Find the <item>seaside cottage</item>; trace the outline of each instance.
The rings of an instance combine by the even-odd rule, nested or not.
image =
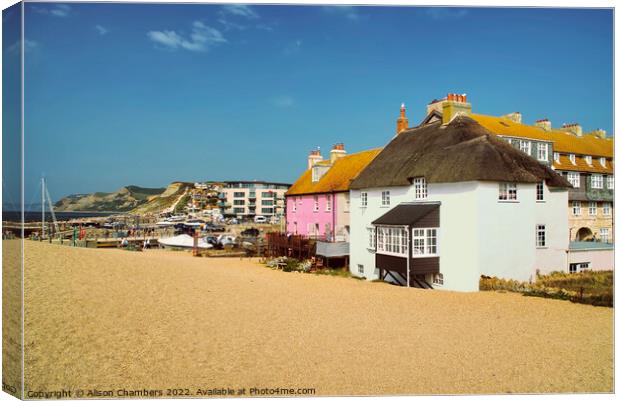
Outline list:
[[[550,168],[499,139],[474,120],[458,112],[464,99],[449,101],[440,119],[410,130],[397,124],[397,134],[388,144],[350,184],[351,203],[350,270],[353,275],[372,279],[383,279],[400,285],[477,292],[481,274],[526,281],[534,279],[537,269],[542,273],[563,269],[567,263],[566,253],[569,238],[566,211],[569,183]]]
[[[319,240],[317,247],[317,254],[324,257],[336,256],[340,257],[348,255],[348,245],[350,232],[349,203],[349,184],[372,160],[379,153],[379,149],[369,150],[347,155],[342,142],[333,146],[328,160],[323,160],[319,150],[312,150],[308,158],[307,168],[286,193],[286,233],[293,235],[302,235]]]

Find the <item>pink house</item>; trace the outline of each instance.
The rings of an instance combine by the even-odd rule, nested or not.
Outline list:
[[[381,149],[375,149],[347,155],[343,143],[333,145],[329,160],[323,160],[319,150],[312,150],[309,156],[307,168],[293,185],[286,193],[286,229],[288,234],[299,234],[332,242],[349,241],[349,184],[374,158]]]

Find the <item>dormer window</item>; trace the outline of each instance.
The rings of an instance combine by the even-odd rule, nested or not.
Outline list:
[[[319,171],[317,167],[313,167],[312,170],[312,182],[318,182],[320,178]]]
[[[559,164],[561,163],[560,160],[560,154],[558,152],[554,152],[553,157],[554,157],[554,161]]]
[[[541,161],[547,161],[548,157],[548,144],[546,143],[539,143],[538,146],[538,160]]]
[[[591,166],[592,164],[592,156],[585,156],[585,160],[588,165]]]
[[[576,163],[576,158],[575,154],[570,154],[569,157],[569,159],[574,166]]]
[[[528,154],[529,155],[531,155],[531,142],[529,141],[521,140],[520,143],[520,150]]]
[[[599,160],[599,162],[602,167],[606,167],[606,158],[604,157],[600,157]]]

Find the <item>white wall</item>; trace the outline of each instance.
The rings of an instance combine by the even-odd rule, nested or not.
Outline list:
[[[593,249],[591,250],[578,250],[580,251],[573,250],[568,255],[568,263],[579,263],[590,262],[590,266],[589,269],[594,271],[607,270],[614,270],[614,249]],[[563,271],[568,272],[568,264],[567,264],[566,268],[561,270]]]
[[[429,184],[427,201],[440,201],[440,225],[438,243],[440,255],[440,271],[444,277],[444,285],[435,288],[462,291],[477,291],[481,274],[526,281],[534,278],[537,267],[543,272],[566,267],[566,250],[568,246],[568,223],[566,217],[567,191],[551,192],[545,187],[545,202],[536,202],[536,184],[518,184],[518,200],[514,202],[502,202],[498,200],[499,189],[497,182],[472,182]],[[368,236],[366,228],[376,219],[401,202],[414,202],[413,186],[368,190],[368,207],[360,208],[360,190],[351,190],[351,213],[350,269],[352,274],[377,280],[379,273],[375,266],[375,254],[368,250]],[[545,224],[547,228],[547,248],[536,249],[535,235],[536,224]],[[390,190],[391,207],[381,207],[381,190]],[[358,264],[364,265],[364,274],[358,274]],[[432,282],[429,275],[427,282]]]

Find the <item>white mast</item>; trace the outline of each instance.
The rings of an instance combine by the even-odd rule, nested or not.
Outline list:
[[[41,224],[42,228],[41,233],[41,239],[43,239],[45,232],[45,181],[43,176],[41,179],[41,193],[42,217]]]
[[[53,223],[54,225],[54,230],[56,234],[60,231],[53,207],[47,186],[46,185],[45,191],[46,199],[47,197],[48,208],[51,214]]]

